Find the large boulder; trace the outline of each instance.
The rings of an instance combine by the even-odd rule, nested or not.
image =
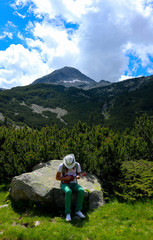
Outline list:
[[[63,161],[59,160],[51,160],[46,163],[38,164],[34,169],[34,171],[27,173],[22,174],[13,178],[11,184],[10,193],[14,200],[31,200],[36,202],[47,203],[49,204],[50,208],[57,209],[64,209],[64,194],[60,188],[60,181],[56,181],[56,174],[59,164]],[[93,175],[87,173],[87,176],[82,178],[78,180],[78,183],[84,188],[85,192],[84,198],[85,196],[84,202],[88,204],[89,209],[93,209],[103,205],[104,204],[104,200],[102,191],[101,186],[97,178]],[[76,199],[76,194],[72,194],[72,207],[75,203]]]

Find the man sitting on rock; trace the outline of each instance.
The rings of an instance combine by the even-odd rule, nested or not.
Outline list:
[[[71,221],[71,196],[72,192],[77,192],[78,194],[76,205],[76,210],[75,214],[81,218],[85,218],[81,211],[84,198],[84,189],[77,183],[77,179],[80,179],[81,176],[85,176],[86,174],[87,173],[81,174],[81,168],[79,163],[75,161],[75,157],[74,154],[70,154],[66,156],[65,156],[62,163],[59,166],[56,175],[56,180],[60,180],[61,182],[61,188],[62,190],[65,194],[65,207],[66,221]]]

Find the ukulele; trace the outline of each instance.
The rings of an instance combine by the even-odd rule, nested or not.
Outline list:
[[[64,180],[64,183],[68,184],[69,183],[72,181],[75,181],[73,180],[77,177],[76,176],[70,175],[68,176],[71,176],[70,180]],[[83,177],[87,175],[87,173],[85,172],[83,173],[82,173],[80,177]],[[65,175],[65,177],[67,176],[69,175]]]

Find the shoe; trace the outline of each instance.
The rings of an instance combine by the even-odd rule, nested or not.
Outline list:
[[[76,212],[74,213],[81,218],[85,218],[85,217],[81,211]]]
[[[71,217],[70,214],[67,214],[66,217],[66,221],[71,221]]]

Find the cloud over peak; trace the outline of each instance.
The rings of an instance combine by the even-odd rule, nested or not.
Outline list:
[[[75,67],[90,77],[98,81],[102,79],[112,81],[116,81],[130,77],[150,74],[153,67],[153,31],[152,27],[153,21],[153,10],[152,1],[148,0],[78,0],[42,0],[15,0],[12,5],[14,12],[18,18],[22,19],[24,26],[21,30],[18,26],[18,37],[20,44],[12,44],[6,49],[1,52],[0,62],[3,66],[0,70],[1,83],[8,83],[12,73],[12,79],[16,76],[14,82],[22,85],[30,83],[38,77],[42,76],[66,65]],[[13,40],[12,32],[4,31],[0,38],[1,42],[6,36]],[[11,65],[14,66],[13,74]],[[6,55],[9,60],[6,62]],[[18,25],[15,21],[14,26]],[[2,79],[5,74],[5,80]],[[13,85],[13,80],[11,80],[11,84]]]

